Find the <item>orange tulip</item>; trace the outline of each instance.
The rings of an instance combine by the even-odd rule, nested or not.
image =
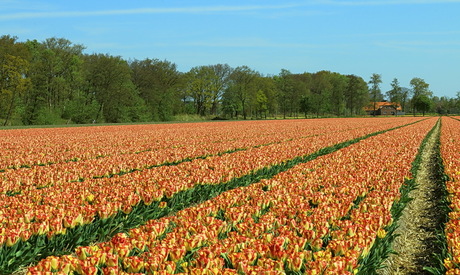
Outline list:
[[[119,274],[119,270],[118,266],[114,266],[110,267],[106,267],[102,268],[103,275],[117,275]]]
[[[130,273],[136,273],[141,272],[144,268],[145,264],[143,260],[140,258],[136,256],[135,256],[124,257],[123,262],[124,268]]]
[[[118,260],[119,258],[117,254],[114,254],[108,253],[106,257],[106,259],[105,264],[109,267],[117,267],[118,265]]]
[[[172,261],[177,262],[184,257],[187,251],[184,247],[178,247],[171,249],[169,252],[169,259]]]

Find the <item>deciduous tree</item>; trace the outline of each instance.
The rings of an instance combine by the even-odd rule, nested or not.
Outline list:
[[[88,84],[88,94],[93,94],[99,105],[99,109],[94,119],[97,123],[103,116],[106,122],[124,122],[145,120],[144,113],[148,113],[145,108],[144,102],[138,95],[134,85],[131,80],[131,71],[128,63],[120,57],[100,54],[93,54],[85,58],[85,77]]]
[[[136,60],[130,63],[130,66],[132,70],[132,80],[138,91],[140,96],[145,102],[151,115],[154,120],[159,120],[163,121],[170,120],[174,112],[178,112],[181,107],[181,96],[180,92],[183,88],[183,74],[178,71],[176,64],[170,62],[165,60],[163,61],[156,59],[145,59],[143,60]]]
[[[347,87],[348,83],[348,78],[344,75],[342,75],[338,73],[332,73],[331,76],[330,80],[332,85],[331,94],[331,99],[330,97],[331,102],[332,110],[336,116],[340,116],[344,113],[345,105],[345,91]]]
[[[16,42],[17,38],[6,35],[1,37],[0,38],[0,117],[4,118],[3,125],[7,125],[14,114],[14,112],[21,98],[30,86],[30,81],[26,77],[29,67],[29,63],[27,59],[28,54],[25,46],[21,43]]]
[[[393,103],[393,106],[396,110],[403,100],[402,87],[401,87],[397,78],[394,78],[390,85],[391,85],[392,89],[386,92],[386,94],[390,102]],[[397,113],[396,111],[395,116]]]
[[[248,111],[248,104],[252,96],[257,92],[257,88],[252,85],[257,76],[260,74],[247,66],[239,66],[233,70],[230,76],[230,86],[228,91],[234,93],[234,97],[238,102],[239,106],[241,106],[241,111],[244,119],[247,119]]]
[[[227,64],[218,64],[214,65],[210,65],[210,67],[214,73],[214,77],[212,79],[212,86],[213,90],[211,96],[211,108],[210,112],[214,115],[218,115],[218,107],[221,103],[223,94],[226,88],[228,87],[230,74],[231,74],[233,69]]]
[[[286,118],[287,113],[293,103],[293,94],[296,93],[294,80],[291,75],[292,75],[290,71],[285,69],[282,69],[278,76],[275,76],[275,82],[277,86],[278,91],[277,96],[278,94],[278,100],[281,110],[283,114],[283,118]]]
[[[420,105],[420,102],[426,102],[426,98],[420,98],[423,96],[429,98],[432,94],[430,90],[429,92],[429,84],[424,81],[423,79],[416,77],[410,81],[410,84],[412,88],[412,99],[411,99],[413,110],[413,115],[415,116],[416,109],[417,110],[424,112],[416,107],[423,107],[425,103],[424,103]]]
[[[425,113],[429,111],[431,107],[432,103],[432,101],[427,95],[423,94],[414,99],[414,107],[419,111],[421,111],[423,116],[425,115]]]
[[[348,84],[345,90],[346,106],[350,111],[350,115],[358,114],[361,109],[366,105],[367,105],[369,101],[369,97],[368,88],[366,81],[362,78],[358,76],[354,75],[347,75],[348,80]]]
[[[312,81],[311,90],[312,94],[311,99],[311,105],[313,108],[314,113],[316,113],[317,117],[321,114],[330,112],[331,108],[331,100],[330,100],[333,87],[332,82],[331,84],[330,78],[331,72],[327,71],[320,71],[312,75]]]
[[[381,93],[380,85],[382,82],[381,75],[379,74],[373,73],[375,74],[372,74],[369,84],[371,85],[369,89],[370,93],[370,98],[372,99],[373,103],[373,114],[375,117],[376,113],[376,102],[381,101],[383,100],[383,96]]]
[[[55,119],[59,119],[63,113],[66,102],[72,99],[74,95],[82,86],[82,62],[81,57],[84,46],[78,44],[74,44],[68,40],[63,38],[50,38],[41,43],[35,40],[26,42],[31,55],[30,69],[27,75],[31,80],[32,86],[25,99],[25,111],[23,115],[23,122],[26,124],[53,124]]]

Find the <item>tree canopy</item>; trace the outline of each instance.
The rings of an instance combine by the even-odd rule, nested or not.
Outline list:
[[[380,87],[382,80],[381,74],[372,74],[369,82],[356,75],[346,75],[325,70],[316,72],[292,73],[284,68],[276,75],[263,75],[245,64],[234,68],[226,64],[197,65],[186,72],[178,72],[177,65],[169,61],[149,58],[142,60],[125,60],[119,56],[98,53],[84,54],[85,47],[63,38],[50,38],[40,42],[33,40],[19,42],[16,37],[5,35],[0,37],[0,124],[5,125],[15,125],[78,123],[168,121],[181,114],[236,119],[283,117],[314,117],[356,115],[364,114],[363,107],[372,102],[384,100]],[[427,112],[450,113],[460,111],[459,98],[450,99],[433,97],[428,85],[423,79],[415,77],[409,82],[411,89],[403,88],[396,77],[391,83],[392,89],[386,92],[387,100],[400,103],[403,108],[410,107],[415,112]]]

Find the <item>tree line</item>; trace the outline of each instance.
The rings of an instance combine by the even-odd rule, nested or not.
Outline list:
[[[63,38],[49,38],[42,42],[35,40],[19,42],[16,37],[5,35],[0,37],[0,122],[4,125],[21,124],[26,125],[66,123],[108,123],[154,121],[168,121],[181,114],[191,114],[209,117],[237,119],[283,117],[332,116],[351,116],[363,114],[363,107],[371,101],[380,101],[385,98],[380,90],[381,76],[373,73],[368,83],[361,76],[325,71],[295,74],[283,68],[278,75],[264,75],[244,65],[233,68],[227,64],[219,64],[194,67],[187,72],[179,72],[176,65],[170,61],[147,58],[143,60],[125,60],[118,56],[97,53],[84,54],[85,47]],[[386,92],[386,98],[391,101],[400,102],[404,109],[409,108],[413,111],[435,111],[439,113],[459,112],[459,99],[433,97],[424,79],[414,78],[410,83],[412,89],[402,88],[396,78],[392,81],[392,90]]]

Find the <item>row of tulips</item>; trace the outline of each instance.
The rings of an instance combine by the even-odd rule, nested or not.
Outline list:
[[[445,274],[460,274],[460,189],[460,124],[460,120],[445,117],[442,121],[441,144],[441,151],[445,172],[448,178],[446,182],[446,186],[448,194],[448,200],[451,212],[449,214],[449,220],[445,227],[445,235],[447,243],[447,250],[448,254],[444,261]]]
[[[12,130],[0,132],[2,147],[2,155],[0,159],[0,168],[16,168],[65,162],[72,160],[82,160],[102,157],[111,155],[128,154],[191,144],[199,144],[205,142],[214,142],[218,140],[232,139],[238,135],[232,123],[222,123],[219,128],[216,124],[204,123],[202,124],[172,125],[139,125],[118,127],[90,127],[68,128]],[[241,129],[257,138],[271,133],[269,124],[266,131],[255,131],[255,129],[262,130],[256,125],[249,123]]]
[[[189,145],[197,146],[210,143],[224,141],[240,141],[245,143],[246,147],[254,146],[265,143],[278,142],[309,131],[325,127],[325,132],[331,123],[318,120],[298,120],[294,121],[259,121],[207,123],[140,125],[103,127],[96,126],[90,127],[42,129],[21,129],[0,131],[0,169],[28,167],[36,165],[43,165],[98,158],[115,155],[123,155]],[[355,120],[356,127],[359,127],[359,120]],[[282,128],[282,133],[278,130]]]
[[[165,198],[170,198],[178,192],[192,188],[199,184],[216,184],[236,178],[266,167],[278,164],[296,157],[310,154],[322,148],[365,135],[378,130],[382,130],[383,126],[375,125],[372,127],[360,128],[338,133],[337,131],[281,143],[275,143],[267,146],[254,148],[233,153],[185,162],[175,166],[163,166],[109,178],[89,179],[82,182],[56,182],[47,188],[27,188],[21,189],[14,196],[0,195],[0,219],[3,233],[0,237],[0,243],[5,243],[10,246],[20,240],[26,240],[35,234],[46,234],[51,237],[55,234],[64,234],[68,228],[72,228],[79,225],[92,223],[96,217],[103,219],[110,217],[121,211],[127,214],[131,212],[132,207],[142,202],[147,205]]]
[[[275,143],[321,135],[327,133],[347,131],[354,128],[367,127],[371,121],[367,119],[367,124],[359,120],[354,120],[334,126],[327,120],[318,120],[316,124],[311,120],[306,120],[304,124],[292,127],[298,123],[287,122],[287,126],[276,134],[272,134],[272,130],[266,130],[264,134],[255,135],[251,138],[248,137],[254,133],[252,128],[244,134],[245,127],[241,129],[239,138],[235,132],[225,140],[219,140],[222,136],[223,130],[212,139],[201,140],[193,139],[186,146],[171,134],[169,139],[176,141],[176,145],[165,143],[161,149],[144,151],[136,154],[120,154],[112,153],[110,156],[79,161],[66,162],[49,166],[34,166],[30,169],[10,169],[1,174],[0,181],[0,193],[11,195],[30,189],[42,188],[62,182],[81,181],[85,179],[106,176],[111,176],[158,166],[176,164],[196,158],[204,158],[208,156],[217,155]],[[393,126],[396,122],[392,122],[389,126]],[[105,145],[110,148],[110,142]],[[180,131],[175,135],[181,135]]]
[[[211,185],[204,185],[200,184],[190,189],[176,193],[177,189],[165,189],[158,197],[154,197],[157,193],[145,193],[144,202],[132,207],[138,199],[134,200],[136,193],[125,193],[120,195],[116,204],[110,201],[101,200],[101,205],[94,203],[95,195],[74,191],[74,197],[70,196],[62,198],[66,193],[57,193],[63,189],[49,188],[48,193],[57,201],[61,200],[62,204],[56,204],[55,210],[46,207],[56,202],[51,200],[47,201],[32,201],[27,204],[22,204],[23,208],[8,216],[13,217],[18,216],[22,226],[14,230],[5,231],[2,235],[5,244],[1,249],[0,267],[6,270],[11,270],[20,265],[34,260],[38,256],[42,257],[54,252],[60,253],[79,244],[88,243],[109,236],[115,232],[141,224],[147,219],[157,218],[178,210],[197,202],[211,198],[221,192],[256,181],[261,178],[268,177],[287,169],[298,163],[307,161],[319,155],[325,154],[348,145],[366,137],[362,137],[354,141],[342,143],[330,148],[325,148],[310,156],[296,158],[271,167],[252,172],[225,184]],[[117,188],[112,186],[114,182],[104,178],[107,190],[118,192],[129,186]],[[335,143],[329,138],[318,144],[309,144],[313,150],[320,144]],[[4,218],[3,223],[10,227],[14,227],[14,222],[10,223]],[[345,139],[347,133],[343,133],[341,137],[335,137],[335,141]],[[286,151],[286,147],[276,149],[274,153]],[[353,136],[359,136],[358,132],[348,133],[348,137]],[[94,216],[96,206],[100,209],[99,215]],[[117,211],[111,208],[122,209],[115,216],[111,215]],[[215,169],[208,167],[207,171],[213,174]],[[137,185],[136,192],[141,192],[142,188]],[[79,200],[79,204],[69,205],[72,201],[74,202]],[[171,188],[177,185],[177,181],[171,183]],[[277,154],[272,154],[272,163]],[[153,202],[161,197],[162,202]],[[167,201],[169,207],[163,208]],[[7,198],[19,198],[21,195]],[[67,210],[62,215],[61,209]],[[93,223],[86,224],[88,220]],[[148,205],[147,201],[153,201]],[[42,210],[51,209],[48,212]],[[109,217],[102,220],[101,217]],[[20,254],[21,258],[16,257]]]
[[[366,258],[375,241],[386,237],[385,229],[393,223],[390,211],[394,201],[399,199],[399,189],[410,176],[411,164],[425,135],[434,125],[436,119],[431,119],[366,139],[330,154],[296,166],[273,177],[248,186],[231,190],[203,203],[180,211],[174,216],[149,221],[145,225],[117,235],[109,241],[95,245],[78,247],[73,254],[61,257],[50,256],[27,270],[31,274],[54,271],[63,274],[117,274],[136,273],[159,274],[283,274],[291,272],[314,274],[354,274],[360,271],[359,261]],[[379,161],[390,158],[394,161]]]

